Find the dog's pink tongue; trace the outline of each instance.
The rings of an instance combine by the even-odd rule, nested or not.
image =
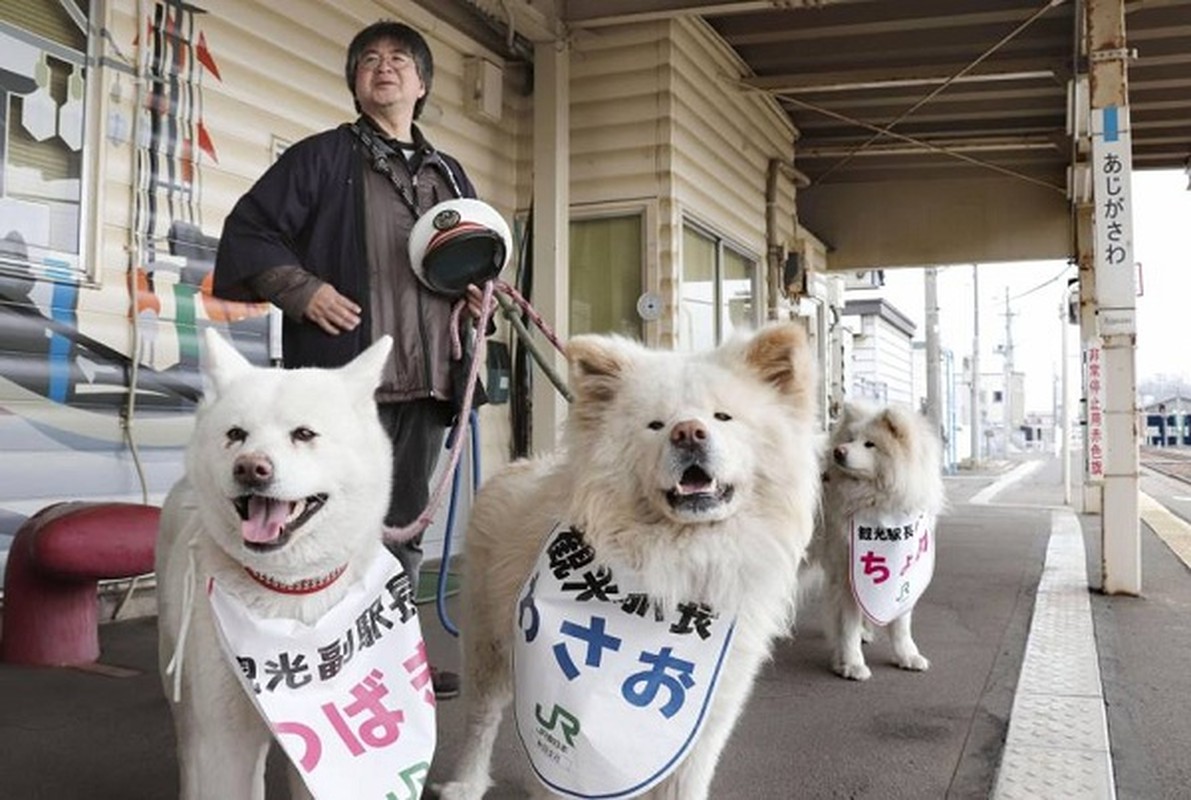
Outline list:
[[[242,522],[242,536],[245,541],[255,543],[265,543],[275,541],[280,535],[290,510],[290,503],[253,495],[249,502],[248,518]]]

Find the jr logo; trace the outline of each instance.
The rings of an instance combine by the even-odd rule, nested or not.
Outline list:
[[[422,792],[429,770],[429,764],[425,762],[419,762],[401,771],[399,775],[408,794],[399,795],[394,792],[386,792],[385,800],[416,800],[421,797]]]
[[[535,714],[538,722],[547,730],[552,731],[559,727],[568,746],[574,746],[574,738],[580,731],[580,724],[579,719],[555,703],[549,720],[543,718],[541,704],[535,704]]]

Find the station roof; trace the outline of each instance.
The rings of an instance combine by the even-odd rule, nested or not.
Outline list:
[[[1076,21],[1083,3],[1036,0],[830,0],[819,2],[683,2],[679,0],[567,0],[563,20],[570,27],[584,28],[678,14],[696,14],[706,20],[754,74],[746,83],[775,95],[801,133],[796,164],[813,182],[891,179],[909,170],[954,175],[989,169],[955,157],[959,155],[1062,186],[1072,150],[1067,130],[1068,82],[1074,72],[1085,72]],[[1127,47],[1137,52],[1128,71],[1135,169],[1183,168],[1191,156],[1191,0],[1126,0]],[[891,127],[896,136],[879,135],[873,128]]]
[[[792,164],[807,180],[800,193],[800,212],[828,237],[842,232],[848,208],[889,204],[891,186],[908,187],[925,213],[944,213],[959,200],[955,190],[931,189],[931,182],[967,184],[966,199],[985,191],[986,205],[975,210],[1007,227],[1014,225],[1013,207],[1056,219],[1054,230],[1034,232],[1038,242],[1022,245],[1037,258],[1070,256],[1069,174],[1077,156],[1069,128],[1070,77],[1088,72],[1079,32],[1086,4],[1080,0],[736,0],[556,0],[557,15],[545,21],[570,32],[683,16],[698,16],[737,54],[747,74],[741,89],[772,94],[799,132]],[[1127,49],[1133,53],[1128,75],[1134,170],[1191,167],[1191,0],[1125,0]],[[456,11],[461,5],[499,29],[509,4],[495,0],[455,0]],[[957,247],[934,255],[912,249],[887,264],[941,262],[965,254]],[[878,265],[875,254],[845,252],[842,261],[852,266]],[[551,4],[513,3],[514,20],[525,19],[524,9]],[[972,257],[1013,258],[977,248]],[[982,180],[996,189],[970,189]]]

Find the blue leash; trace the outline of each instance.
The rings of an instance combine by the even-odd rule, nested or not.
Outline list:
[[[450,618],[446,605],[452,538],[455,522],[457,503],[462,475],[462,460],[456,462],[448,508],[448,516],[445,524],[442,554],[436,590],[436,609],[441,623],[446,631],[453,636],[459,637],[459,629]],[[470,435],[473,498],[480,481],[479,431],[478,412],[473,408],[469,413],[468,424]],[[460,433],[457,425],[448,440]]]

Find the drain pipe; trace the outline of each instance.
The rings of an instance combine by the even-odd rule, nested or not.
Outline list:
[[[143,163],[139,151],[145,131],[142,117],[145,101],[148,76],[147,54],[149,50],[148,33],[144,26],[148,17],[148,0],[137,0],[138,25],[140,31],[139,44],[137,49],[133,96],[132,145],[132,166],[133,176],[131,189],[128,252],[127,288],[129,295],[129,341],[130,345],[127,395],[121,411],[121,425],[137,476],[141,491],[143,505],[149,505],[149,490],[136,436],[136,407],[141,349],[141,335],[138,316],[139,288],[137,273],[145,252],[143,235],[137,228],[139,223],[138,194]],[[137,575],[132,577],[111,613],[110,621],[117,621],[131,600],[145,575]]]
[[[777,219],[777,200],[778,182],[781,170],[781,160],[776,158],[771,158],[768,163],[766,182],[765,203],[765,223],[767,274],[767,319],[771,321],[778,319],[779,300],[784,293],[782,282],[782,248],[778,238]]]
[[[767,319],[776,321],[779,316],[779,299],[786,294],[783,276],[783,265],[784,248],[780,241],[778,230],[778,192],[779,178],[784,174],[790,179],[795,188],[805,188],[810,185],[810,180],[805,175],[789,164],[779,158],[771,158],[768,163],[766,178],[765,205],[766,210],[765,221],[767,278]]]

